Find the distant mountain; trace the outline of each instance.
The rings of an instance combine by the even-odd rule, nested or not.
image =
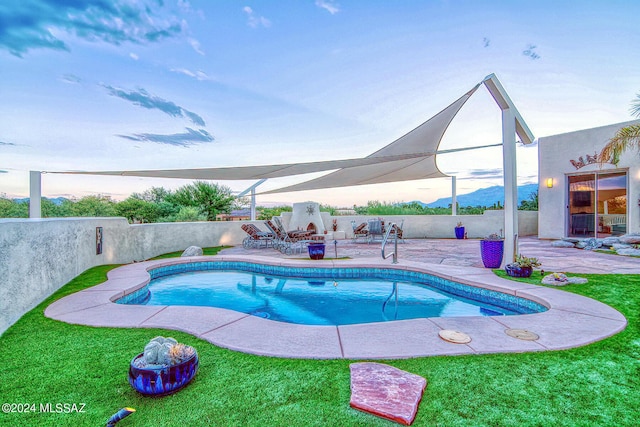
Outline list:
[[[504,206],[504,190],[503,186],[495,186],[477,190],[471,193],[457,195],[457,202],[460,207],[475,206],[491,206],[498,202]],[[532,194],[538,191],[538,184],[527,184],[518,187],[518,205],[524,200],[529,200]],[[424,206],[431,207],[448,207],[452,202],[452,197],[446,197],[427,204],[418,202]]]
[[[59,206],[60,205],[65,201],[69,200],[68,199],[63,197],[52,198],[48,198],[44,197],[44,199],[46,199]],[[14,202],[19,203],[26,203],[30,202],[28,197],[26,198],[17,198],[13,199]]]

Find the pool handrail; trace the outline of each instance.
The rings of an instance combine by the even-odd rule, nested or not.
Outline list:
[[[385,259],[393,255],[392,264],[398,264],[397,250],[398,252],[398,234],[397,229],[394,234],[395,236],[394,251],[391,253],[385,256],[385,247],[389,237],[391,231],[397,228],[396,223],[389,223],[389,227],[386,232],[382,242],[381,249],[382,258]]]

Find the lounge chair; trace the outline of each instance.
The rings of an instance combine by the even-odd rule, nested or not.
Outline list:
[[[381,241],[384,235],[384,221],[381,219],[370,219],[368,222],[368,227],[369,235],[368,242],[373,242],[377,237]]]
[[[366,241],[367,241],[369,237],[369,233],[367,227],[367,223],[364,222],[359,225],[356,226],[356,221],[352,219],[351,223],[353,231],[353,233],[352,242],[356,243],[358,239],[358,238],[362,238]]]
[[[280,220],[274,216],[275,224],[268,220],[264,223],[276,234],[276,243],[274,247],[283,253],[290,255],[295,252],[302,252],[302,249],[309,240],[313,233],[308,231],[299,231],[297,230],[288,232],[284,230],[284,228]]]
[[[404,219],[402,219],[400,223],[401,224],[396,224],[396,228],[392,229],[390,233],[389,239],[393,239],[397,229],[398,236],[398,240],[403,243],[405,242],[403,236],[403,227]],[[386,232],[384,224],[384,220],[382,223],[383,234],[387,233]]]
[[[292,230],[286,231],[279,217],[274,217],[275,223],[279,227],[281,231],[285,232],[287,235],[294,243],[300,241],[307,240],[311,240],[311,238],[314,234],[314,232],[309,230]]]
[[[243,240],[243,247],[248,249],[249,248],[258,248],[263,247],[267,248],[273,246],[273,242],[275,238],[275,234],[272,232],[266,232],[261,230],[253,224],[244,224],[240,227],[249,235]]]
[[[286,233],[281,232],[279,228],[272,221],[268,220],[264,222],[268,229],[274,233],[274,238],[273,247],[279,251],[283,252],[284,248],[289,245],[288,239]]]

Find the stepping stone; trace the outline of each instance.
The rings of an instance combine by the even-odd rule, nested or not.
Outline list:
[[[351,382],[351,395],[350,406],[359,410],[406,425],[411,425],[416,415],[418,407],[427,384],[426,378],[383,364],[370,362],[350,364]]]

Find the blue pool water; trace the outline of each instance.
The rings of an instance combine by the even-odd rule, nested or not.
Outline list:
[[[544,307],[531,301],[484,289],[474,288],[425,274],[400,270],[335,268],[331,269],[302,269],[233,262],[209,262],[177,265],[151,270],[152,280],[149,285],[119,300],[118,303],[135,304],[205,306],[224,308],[257,316],[285,322],[312,325],[339,325],[434,317],[487,316],[511,315],[544,311]]]

